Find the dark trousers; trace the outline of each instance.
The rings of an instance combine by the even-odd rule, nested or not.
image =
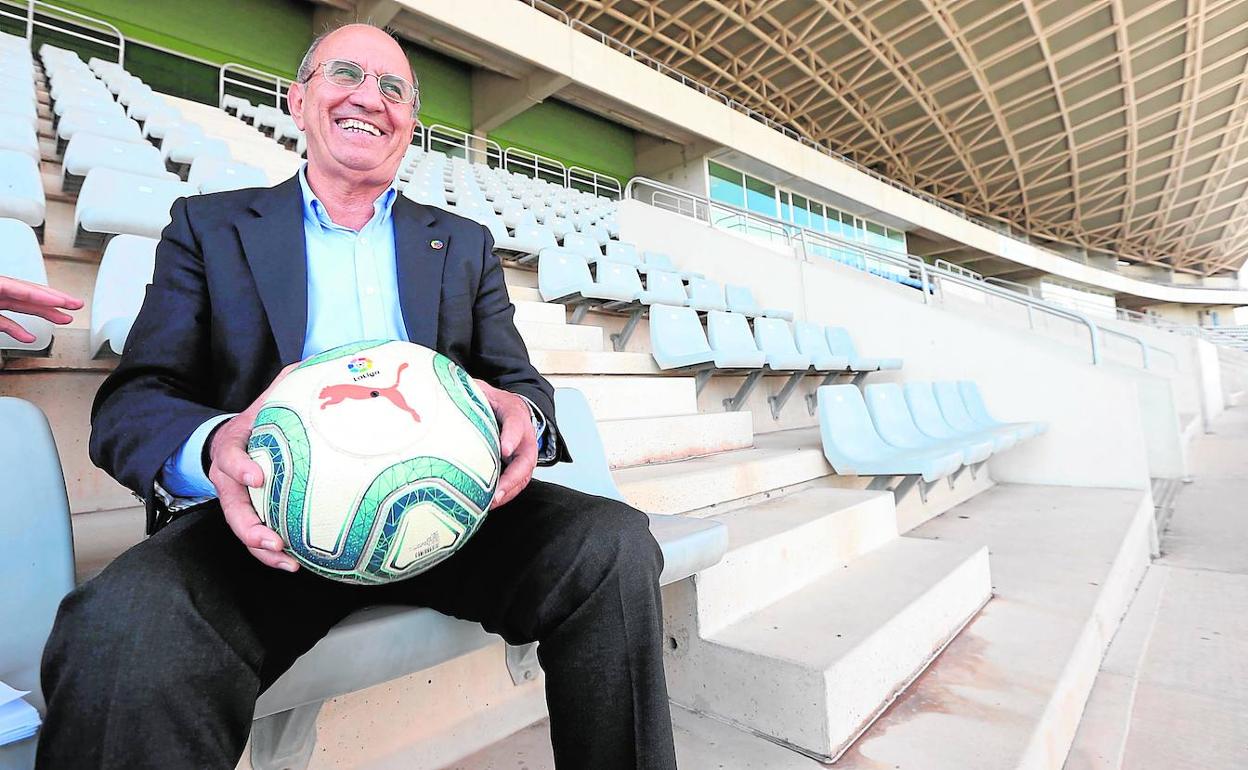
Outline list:
[[[620,503],[534,480],[514,501],[492,513],[460,552],[420,576],[385,586],[348,586],[302,571],[292,574],[262,566],[233,537],[216,506],[187,514],[123,554],[96,577],[65,597],[44,654],[42,676],[49,711],[39,741],[37,768],[233,769],[243,753],[257,696],[343,617],[359,607],[377,604],[419,605],[479,623],[514,644],[539,641],[556,765],[569,770],[676,767],[662,656],[662,621],[658,580],[663,558],[642,513]]]

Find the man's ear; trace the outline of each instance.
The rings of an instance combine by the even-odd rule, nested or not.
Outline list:
[[[287,101],[290,114],[298,128],[302,131],[306,130],[303,114],[304,85],[293,81],[288,88]]]

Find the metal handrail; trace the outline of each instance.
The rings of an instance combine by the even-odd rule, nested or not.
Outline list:
[[[937,259],[933,264],[938,268],[963,275],[974,280],[986,280],[982,274],[960,265],[948,261],[943,259]]]
[[[567,182],[565,186],[571,188],[575,183],[589,187],[594,195],[601,196],[603,192],[610,193],[617,201],[622,195],[622,188],[618,179],[580,166],[573,165],[567,168]]]
[[[1028,285],[992,276],[987,276],[982,279],[988,283],[1016,291],[1027,295],[1033,297],[1037,296],[1034,288]]]
[[[224,107],[225,90],[227,84],[236,86],[273,97],[273,106],[280,109],[287,90],[294,81],[274,74],[235,62],[228,62],[220,66],[218,80],[218,107]],[[259,84],[229,77],[229,72],[236,72],[259,81]],[[271,87],[267,87],[269,82],[273,83]]]
[[[40,27],[52,30],[60,34],[84,40],[93,44],[117,49],[118,63],[124,66],[125,58],[125,37],[117,27],[101,19],[39,0],[31,0],[25,4],[26,12],[22,15],[14,14],[6,8],[0,8],[0,16],[11,18],[24,23],[26,27],[25,36],[32,46],[34,42],[34,28]],[[84,34],[68,28],[61,27],[35,17],[38,9],[47,15],[67,17],[80,21],[77,26],[92,30],[92,24],[101,29],[94,30],[109,33],[116,38],[116,42]],[[8,0],[8,4],[21,5],[20,0]]]
[[[502,165],[504,153],[500,144],[493,140],[452,127],[441,124],[433,124],[423,129],[423,147],[427,150],[434,149],[434,142],[463,150],[465,158],[471,162],[478,162],[473,160],[474,154],[484,157],[483,163],[488,166],[497,167]]]
[[[547,177],[556,176],[566,185],[567,175],[567,167],[561,162],[518,147],[509,147],[504,150],[503,157],[503,168],[510,172],[513,164],[519,165],[523,170],[533,169],[532,178],[541,179],[544,173]],[[547,164],[544,168],[543,164]]]

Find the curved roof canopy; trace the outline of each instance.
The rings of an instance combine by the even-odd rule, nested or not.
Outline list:
[[[553,0],[573,17],[882,173],[978,214],[1010,223],[1029,235],[1203,275],[1240,268],[1248,255],[1248,4],[1238,0]]]

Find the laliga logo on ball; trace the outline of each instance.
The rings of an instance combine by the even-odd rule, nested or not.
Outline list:
[[[371,359],[364,357],[357,357],[349,361],[347,365],[348,370],[353,374],[361,374],[372,370],[373,366]]]
[[[323,387],[318,397],[328,399],[319,406],[322,410],[347,400],[366,400],[382,397],[401,410],[410,414],[417,423],[421,421],[420,415],[408,405],[398,387],[404,370],[409,367],[405,361],[398,368],[394,384],[386,388],[377,388],[356,384],[340,384]],[[357,358],[348,364],[349,370],[361,361],[365,362],[364,366],[371,368],[372,364],[367,358]]]

